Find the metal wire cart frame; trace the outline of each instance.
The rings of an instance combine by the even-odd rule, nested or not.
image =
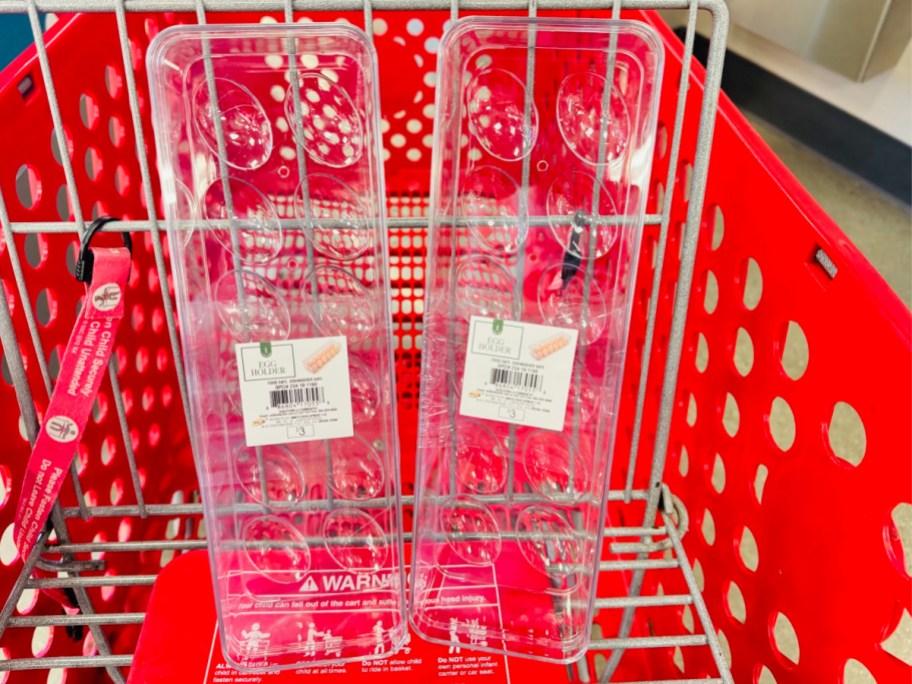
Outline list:
[[[125,217],[104,231],[129,231],[139,238],[129,296],[137,301],[84,440],[70,470],[71,479],[36,550],[25,560],[0,551],[0,590],[8,593],[0,615],[0,683],[8,672],[50,670],[50,681],[60,681],[61,670],[105,669],[112,680],[123,682],[156,571],[181,551],[206,548],[186,426],[185,380],[181,364],[155,170],[146,151],[152,149],[143,63],[144,50],[157,29],[176,22],[240,20],[259,21],[265,12],[271,21],[346,19],[366,28],[379,46],[384,119],[397,132],[411,115],[396,105],[418,111],[433,104],[433,82],[390,84],[392,105],[386,102],[385,75],[407,80],[383,67],[412,59],[407,42],[420,40],[405,20],[420,10],[440,20],[479,11],[543,13],[570,12],[618,18],[622,11],[688,10],[686,37],[667,64],[643,258],[637,285],[637,321],[632,331],[621,423],[628,427],[618,442],[606,540],[592,652],[568,672],[579,681],[628,681],[637,664],[659,652],[674,681],[732,682],[728,642],[721,643],[703,597],[702,569],[696,573],[681,541],[690,520],[685,506],[664,482],[670,449],[677,464],[685,457],[672,441],[673,413],[685,412],[678,381],[693,349],[687,333],[690,296],[708,287],[693,278],[702,234],[708,230],[704,203],[728,24],[724,0],[126,0],[0,0],[0,13],[27,13],[35,43],[34,51],[13,64],[5,95],[34,103],[7,124],[14,129],[36,114],[54,127],[42,130],[42,163],[60,177],[57,197],[49,174],[30,164],[18,169],[16,188],[0,183],[4,297],[0,312],[0,339],[4,350],[21,349],[22,354],[4,354],[2,401],[18,400],[21,420],[7,402],[3,425],[16,445],[0,467],[0,524],[8,533],[14,506],[7,505],[53,386],[70,316],[54,327],[58,310],[72,311],[80,294],[61,265],[73,262],[72,244],[85,231],[89,216],[107,213]],[[395,141],[388,148],[387,184],[402,435],[404,474],[412,476],[421,316],[401,303],[421,299],[423,283],[412,274],[423,262],[426,196],[420,191],[430,143],[410,157]],[[708,16],[711,27],[706,72],[691,59],[698,15]],[[45,587],[71,590],[82,612],[67,616],[36,591]],[[103,21],[117,32],[76,40],[78,22]],[[44,32],[42,13],[91,13],[61,18],[59,26]],[[74,79],[73,70],[84,58],[94,71]],[[415,77],[434,71],[419,59]],[[97,125],[105,109],[112,111],[107,127]],[[32,578],[35,567],[57,576]],[[393,40],[394,26],[404,29],[405,39]]]
[[[626,648],[705,646],[710,649],[720,673],[718,681],[731,681],[719,643],[679,539],[686,527],[686,514],[661,482],[683,332],[697,234],[702,214],[701,197],[706,175],[724,45],[725,25],[724,5],[717,2],[668,2],[664,3],[632,3],[644,8],[656,5],[690,7],[690,18],[675,126],[671,134],[671,170],[675,169],[679,151],[697,10],[709,9],[716,18],[706,91],[700,118],[700,131],[691,184],[690,209],[680,276],[682,296],[678,298],[672,330],[666,373],[650,486],[644,490],[632,489],[633,463],[625,489],[617,499],[646,501],[642,526],[606,530],[612,551],[634,557],[603,562],[604,572],[634,571],[628,596],[599,599],[598,608],[624,609],[618,636],[599,640],[593,648],[612,652],[601,678],[608,681]],[[87,504],[75,463],[71,472],[78,503],[75,507],[57,507],[53,516],[57,540],[52,550],[46,537],[27,561],[0,617],[0,628],[88,626],[99,655],[9,660],[0,666],[15,669],[59,667],[105,667],[114,681],[123,681],[119,668],[130,663],[130,655],[114,655],[102,626],[142,621],[142,613],[98,613],[87,591],[90,587],[150,584],[155,576],[93,576],[104,567],[104,560],[76,560],[80,554],[113,551],[176,551],[201,546],[203,542],[171,540],[72,544],[66,519],[114,513]],[[146,203],[150,208],[148,221],[132,222],[129,231],[144,230],[151,234],[160,283],[167,281],[153,181],[146,152],[126,11],[165,9],[195,10],[200,23],[206,22],[207,12],[240,8],[233,3],[198,3],[178,8],[171,2],[159,8],[152,3],[120,3],[111,7],[88,2],[57,8],[29,1],[27,7],[56,132],[58,149],[67,149],[63,118],[54,88],[54,78],[38,14],[40,10],[115,10]],[[147,505],[129,434],[130,427],[115,366],[110,371],[113,403],[123,435],[124,452],[129,465],[136,506],[121,506],[116,514],[144,517],[200,514],[199,504]],[[630,637],[630,629],[636,607],[677,606],[692,604],[699,617],[703,634],[676,636]],[[70,588],[74,591],[83,615],[12,617],[23,590],[44,587]],[[72,161],[65,153],[61,158],[76,223],[71,225],[43,226],[11,224],[3,210],[3,225],[14,264],[20,260],[13,234],[20,231],[73,230],[81,236],[85,227]],[[677,569],[683,573],[688,593],[662,596],[641,596],[642,577],[647,569]],[[38,423],[25,369],[11,356],[10,369],[30,440],[34,439]],[[653,296],[646,336],[646,354],[643,364],[631,457],[635,460],[642,423],[648,353],[655,330],[655,312],[659,297]],[[295,9],[348,10],[355,2],[285,4],[255,3],[245,9],[264,11],[284,9],[287,21]],[[169,289],[162,286],[163,307],[181,392],[185,390]],[[667,204],[648,220],[660,225],[658,263],[653,288],[658,289],[671,213]],[[0,316],[4,348],[16,348],[18,343],[8,308]],[[55,568],[63,576],[56,579],[30,579],[35,565]],[[36,351],[41,349],[40,334],[28,305],[29,328]],[[51,390],[51,376],[41,351],[37,352],[47,392]],[[28,302],[27,286],[18,267],[16,274],[21,299]],[[416,220],[394,220],[391,228],[415,228]],[[372,28],[372,4],[364,3],[365,25]],[[671,550],[670,558],[649,559],[650,552]],[[432,9],[435,3],[416,3],[408,9]],[[579,674],[586,680],[591,678],[584,661]],[[666,186],[671,190],[676,179],[670,170]],[[623,3],[614,2],[612,10],[618,16]],[[527,10],[533,15],[537,8],[534,1]],[[61,557],[56,562],[48,559],[50,554]]]

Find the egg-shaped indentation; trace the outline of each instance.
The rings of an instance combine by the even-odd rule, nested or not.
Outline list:
[[[376,449],[364,439],[356,435],[351,437],[332,440],[330,444],[331,472],[330,487],[335,495],[344,500],[367,500],[377,498],[383,495],[386,478],[386,470]]]
[[[475,420],[458,419],[456,425],[455,448],[455,461],[456,475],[460,490],[465,493],[476,494],[493,494],[499,492],[504,486],[507,468],[504,447],[494,434],[480,422]]]
[[[329,554],[340,567],[356,573],[367,572],[376,572],[382,568],[388,555],[388,543],[382,529],[375,519],[365,512],[357,509],[346,508],[332,511],[326,518],[323,525],[323,534],[324,544]]]
[[[291,506],[303,499],[305,491],[304,477],[301,467],[288,450],[280,445],[268,445],[261,447],[241,447],[235,454],[234,463],[237,482],[251,500],[267,507],[279,509]]]
[[[290,330],[291,320],[289,310],[286,302],[270,282],[253,272],[241,269],[226,272],[216,282],[213,292],[217,313],[225,330],[235,341],[244,342],[272,341],[287,338]]]
[[[589,173],[574,171],[557,178],[548,190],[546,205],[552,234],[566,252],[582,260],[601,257],[608,253],[617,240],[621,227],[614,225],[617,213],[616,205],[607,188]]]
[[[364,363],[353,356],[349,356],[349,380],[351,400],[353,424],[360,425],[370,422],[378,412],[382,399],[379,383],[373,371]]]
[[[459,218],[468,223],[472,235],[483,249],[496,255],[515,255],[526,236],[527,224],[519,220],[520,207],[518,186],[511,176],[500,169],[490,166],[482,166],[473,170],[467,177],[462,186],[458,203]]]
[[[523,450],[523,463],[526,475],[532,488],[550,500],[563,504],[574,503],[590,490],[589,466],[581,456],[578,447],[561,433],[548,430],[538,430],[527,437]]]
[[[311,317],[321,332],[326,336],[345,336],[350,346],[360,344],[376,333],[376,321],[378,304],[372,294],[356,277],[346,270],[335,266],[321,265],[304,275],[303,282],[303,298]]]
[[[323,174],[310,174],[305,185],[302,181],[296,194],[296,213],[316,251],[332,258],[345,261],[355,259],[366,251],[372,244],[373,227],[368,218],[367,212],[361,200],[352,188],[334,176]]]
[[[609,95],[606,78],[592,72],[577,72],[566,77],[558,90],[556,111],[559,129],[567,147],[584,162],[598,166],[612,163],[623,158],[628,148],[631,132],[630,116],[622,95],[616,86],[612,85]]]
[[[513,276],[497,261],[486,256],[465,258],[457,266],[455,275],[456,305],[456,318],[467,323],[473,316],[506,319],[514,319],[513,309],[515,284]]]
[[[536,570],[551,577],[564,579],[577,574],[584,559],[582,547],[576,532],[558,510],[548,505],[535,505],[524,509],[518,517],[516,524],[516,532],[519,538],[519,547],[525,560]]]
[[[491,68],[477,73],[468,84],[466,97],[469,123],[471,131],[483,148],[491,155],[504,161],[516,161],[525,157],[533,149],[538,133],[538,111],[522,82],[512,73],[503,69]]]
[[[191,116],[195,130],[206,146],[215,156],[220,156],[218,134],[219,123],[223,134],[224,148],[224,161],[234,169],[251,170],[261,167],[269,158],[273,149],[273,134],[271,124],[261,103],[248,89],[232,80],[223,78],[214,78],[214,85],[217,95],[213,103],[207,79],[202,81],[193,89],[191,101]]]
[[[451,499],[441,505],[439,515],[440,525],[448,546],[460,559],[474,565],[489,565],[499,557],[502,547],[502,540],[496,519],[488,507],[470,497],[460,496]]]
[[[285,109],[287,120],[295,123],[295,135],[309,157],[318,163],[334,168],[345,168],[356,162],[362,155],[365,148],[365,131],[361,115],[346,91],[323,74],[307,73],[300,76],[297,104],[293,85],[286,90]]]
[[[274,515],[261,515],[245,522],[241,531],[241,540],[252,568],[274,582],[285,584],[293,584],[301,580],[311,567],[311,555],[309,547],[302,534],[287,519]]]
[[[579,345],[588,345],[598,340],[605,330],[608,320],[607,307],[603,293],[593,278],[586,293],[586,277],[584,269],[560,264],[555,264],[542,272],[537,289],[537,295],[539,310],[543,319],[548,325],[579,330]]]
[[[187,187],[178,180],[174,180],[175,191],[174,202],[172,209],[174,213],[172,217],[174,226],[179,237],[181,246],[186,247],[191,240],[197,228],[198,213],[197,204]]]
[[[215,179],[205,191],[202,202],[203,217],[209,225],[209,233],[230,253],[236,256],[245,264],[261,264],[272,260],[282,248],[282,230],[277,211],[271,200],[253,185],[230,176],[227,180]]]

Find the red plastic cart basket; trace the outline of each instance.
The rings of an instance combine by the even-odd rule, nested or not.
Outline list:
[[[578,681],[683,681],[718,675],[711,647],[720,644],[735,682],[854,682],[865,671],[881,684],[909,680],[912,615],[908,528],[897,523],[912,510],[910,313],[723,96],[711,135],[727,17],[721,0],[592,0],[583,13],[565,0],[538,0],[538,13],[610,16],[613,4],[659,29],[667,50],[655,164],[623,395],[603,584],[593,651],[566,675]],[[182,401],[165,238],[157,232],[158,182],[153,165],[136,154],[137,139],[153,154],[143,59],[150,38],[167,25],[197,21],[192,0],[0,0],[0,12],[28,12],[39,43],[0,74],[0,275],[5,292],[0,427],[5,438],[0,467],[0,596],[9,597],[0,613],[0,682],[120,680],[129,665],[155,576],[177,554],[203,547],[200,508]],[[449,0],[296,0],[295,20],[335,18],[371,28],[379,52],[397,337],[397,366],[404,483],[412,477],[420,354],[424,243],[436,47],[449,13]],[[11,543],[13,515],[36,415],[41,416],[82,292],[71,278],[79,221],[103,214],[121,216],[136,236],[127,318],[116,347],[116,391],[106,378],[62,499],[55,534],[30,559],[19,559]],[[709,77],[690,57],[684,46],[648,8],[706,10],[714,21]],[[208,21],[282,21],[282,1],[207,0]],[[78,593],[84,613],[67,617],[38,588],[67,587]],[[461,13],[485,9],[530,11],[523,0],[465,0]],[[88,12],[65,16],[42,34],[39,11]],[[272,14],[232,14],[266,7]],[[51,572],[32,580],[35,564]],[[668,240],[662,250],[663,207]]]

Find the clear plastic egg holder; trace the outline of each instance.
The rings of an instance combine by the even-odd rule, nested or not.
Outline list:
[[[622,376],[632,292],[656,127],[656,104],[663,54],[659,40],[648,27],[630,22],[469,18],[456,23],[441,44],[432,196],[430,265],[421,387],[416,524],[409,618],[423,637],[453,645],[563,662],[579,659],[588,645],[617,413],[617,388]],[[460,415],[469,321],[472,315],[579,330],[563,431],[548,430]]]
[[[374,54],[367,38],[358,29],[334,25],[183,27],[164,32],[151,49],[150,70],[160,162],[191,407],[194,450],[201,481],[223,643],[229,660],[243,669],[283,668],[390,655],[405,639],[401,521],[382,183]],[[343,438],[252,447],[246,445],[235,344],[339,336],[347,338],[354,436]]]

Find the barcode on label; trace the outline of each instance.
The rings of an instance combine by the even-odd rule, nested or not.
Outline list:
[[[321,386],[308,386],[310,387],[273,390],[269,391],[269,400],[271,408],[275,408],[292,405],[297,405],[323,403],[325,400],[325,389]]]
[[[490,383],[493,385],[505,385],[523,389],[538,391],[543,387],[543,376],[536,372],[523,371],[500,368],[491,368]]]

